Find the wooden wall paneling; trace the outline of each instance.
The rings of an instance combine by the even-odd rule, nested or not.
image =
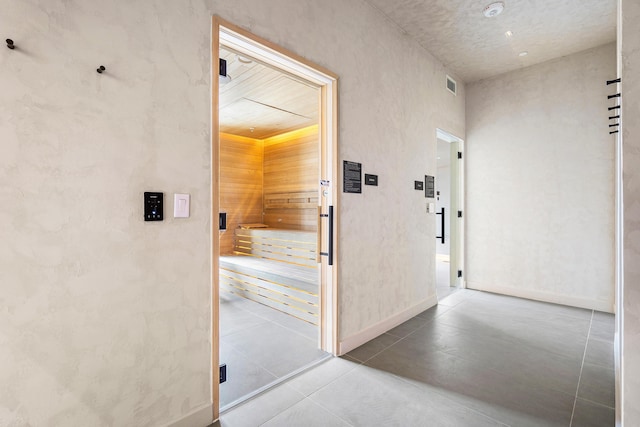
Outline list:
[[[273,137],[264,140],[264,191],[265,197],[274,198],[278,195],[292,199],[296,193],[318,193],[319,179],[319,140],[318,125],[305,128]],[[317,196],[314,203],[290,203],[288,207],[281,206],[273,207],[265,206],[263,222],[271,227],[313,231],[317,230]]]
[[[227,230],[221,233],[220,240],[220,253],[224,255],[233,253],[234,230],[242,223],[262,223],[263,207],[263,141],[256,139],[243,137],[229,134],[220,133],[220,212],[227,212]]]

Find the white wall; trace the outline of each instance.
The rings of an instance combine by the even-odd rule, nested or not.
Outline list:
[[[622,19],[619,23],[620,44],[621,48],[619,60],[621,82],[622,100],[623,175],[624,219],[624,274],[622,348],[623,395],[621,404],[624,426],[640,425],[640,167],[640,105],[640,32],[637,24],[640,19],[640,4],[633,0],[621,0]]]
[[[0,15],[3,36],[15,39],[17,50],[0,49],[0,234],[4,243],[0,249],[0,425],[113,426],[158,426],[195,414],[209,414],[211,398],[210,367],[210,270],[211,266],[210,175],[210,45],[211,15],[215,13],[336,72],[340,77],[339,158],[362,162],[365,172],[379,174],[380,187],[365,187],[362,195],[342,196],[339,248],[341,338],[354,344],[366,337],[371,325],[402,317],[415,305],[435,299],[434,245],[435,216],[426,216],[424,194],[413,190],[413,181],[435,171],[435,127],[464,136],[464,85],[455,98],[444,89],[446,69],[363,2],[295,0],[223,0],[82,2],[75,0],[7,0]],[[192,218],[154,223],[142,222],[142,191],[164,191],[167,197],[166,215],[171,212],[173,191],[192,194]],[[100,64],[108,68],[103,76],[94,71]]]
[[[467,283],[468,287],[612,312],[614,300],[614,137],[609,135],[605,81],[616,75],[615,45],[611,44],[472,84],[467,86],[467,168],[466,172],[467,196]]]

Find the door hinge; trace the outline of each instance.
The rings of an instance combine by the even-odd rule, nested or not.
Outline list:
[[[457,277],[460,278],[461,278],[463,273],[462,270],[458,270],[457,273]]]
[[[457,214],[458,218],[462,218],[463,216],[463,214],[461,210],[460,211],[459,209]]]
[[[460,159],[462,159],[462,152],[458,152],[457,154],[457,158]]]
[[[226,364],[222,364],[219,368],[220,378],[219,383],[221,384],[227,381],[227,366]]]

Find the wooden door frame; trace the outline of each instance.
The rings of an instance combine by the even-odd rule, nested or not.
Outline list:
[[[337,76],[330,71],[243,29],[215,15],[212,18],[212,76],[211,179],[212,257],[212,377],[213,419],[217,420],[220,414],[219,377],[219,251],[220,237],[217,225],[217,220],[220,209],[219,189],[220,185],[219,90],[219,56],[221,43],[240,52],[245,52],[256,58],[256,51],[260,60],[317,85],[320,90],[320,105],[321,165],[322,173],[329,171],[329,175],[322,178],[330,181],[329,186],[322,189],[328,191],[326,198],[327,203],[334,206],[333,248],[334,254],[334,266],[326,266],[326,257],[320,266],[325,274],[321,274],[325,282],[320,285],[321,313],[321,349],[336,355],[338,350],[338,307],[337,242],[339,218],[338,199],[338,152],[337,148],[338,132]]]

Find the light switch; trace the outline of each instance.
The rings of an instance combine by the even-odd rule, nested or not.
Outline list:
[[[428,202],[427,205],[427,213],[434,213],[435,211],[435,204],[432,202]]]
[[[188,218],[190,215],[190,194],[179,194],[175,193],[174,196],[174,218]]]

